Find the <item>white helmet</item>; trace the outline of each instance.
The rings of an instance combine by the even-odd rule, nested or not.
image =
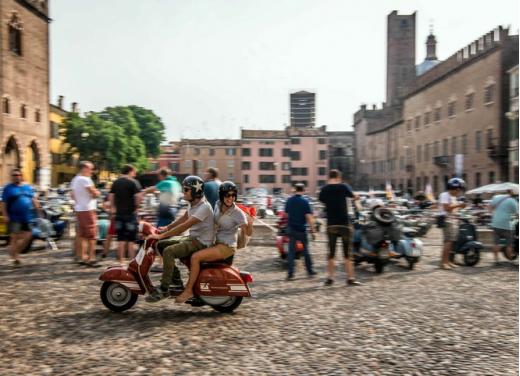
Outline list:
[[[368,201],[368,208],[371,210],[373,210],[377,208],[378,207],[383,207],[385,206],[384,202],[380,199],[375,199],[375,198]]]

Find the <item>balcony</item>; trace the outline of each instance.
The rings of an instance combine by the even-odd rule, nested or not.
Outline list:
[[[434,157],[433,158],[433,163],[436,165],[440,167],[446,167],[449,165],[450,161],[450,156],[436,156]]]

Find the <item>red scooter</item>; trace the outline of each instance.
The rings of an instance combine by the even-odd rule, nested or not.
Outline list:
[[[107,268],[98,279],[104,281],[100,292],[101,300],[106,307],[115,312],[122,312],[131,308],[136,303],[138,296],[153,292],[154,287],[149,277],[149,272],[154,262],[156,255],[156,240],[145,240],[136,256],[127,267],[116,266]],[[223,261],[208,263],[202,263],[199,275],[194,286],[194,297],[185,303],[199,307],[207,304],[219,312],[228,313],[232,312],[241,304],[243,297],[251,297],[251,285],[253,281],[252,274],[245,272],[241,272],[236,268],[232,266],[232,257]],[[157,231],[154,227],[147,223],[142,222],[139,227],[140,234],[144,237]],[[179,295],[182,291],[173,290],[171,297]],[[189,258],[180,260],[189,268]]]

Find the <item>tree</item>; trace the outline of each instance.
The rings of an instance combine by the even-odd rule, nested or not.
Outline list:
[[[161,153],[160,145],[165,139],[165,127],[160,117],[159,117],[152,111],[135,105],[127,106],[133,114],[138,124],[140,131],[140,137],[143,141],[146,148],[146,155],[149,157],[156,157]]]

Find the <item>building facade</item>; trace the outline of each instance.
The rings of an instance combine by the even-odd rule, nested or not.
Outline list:
[[[0,185],[10,181],[10,170],[15,167],[22,169],[25,180],[29,183],[45,187],[50,185],[49,131],[47,126],[49,117],[49,20],[46,0],[2,0],[0,4],[0,19],[2,24],[0,30],[0,90],[2,97],[2,112],[0,118],[0,138],[1,142],[0,163]]]
[[[340,171],[344,180],[351,184],[354,182],[354,162],[355,140],[355,133],[352,131],[347,131],[343,132],[327,132],[328,146],[328,153],[329,169],[336,169]]]
[[[477,39],[442,62],[437,60],[435,50],[436,39],[431,33],[426,42],[427,59],[415,68],[416,76],[403,87],[387,91],[393,104],[368,110],[364,104],[355,115],[357,182],[361,188],[382,188],[387,181],[397,188],[421,192],[429,183],[436,194],[443,190],[447,179],[456,175],[465,179],[471,188],[509,178],[508,159],[509,135],[512,128],[505,114],[509,107],[510,81],[506,79],[508,70],[518,63],[518,37],[499,27]],[[388,59],[396,59],[395,51],[389,54]],[[412,52],[401,49],[410,58]]]
[[[305,91],[298,91],[290,94],[290,126],[296,128],[315,127],[316,105],[316,94],[311,92]]]
[[[49,147],[51,159],[51,185],[55,187],[66,182],[70,182],[77,172],[77,158],[67,159],[65,155],[67,151],[67,145],[63,142],[63,138],[60,134],[60,127],[65,121],[69,113],[63,108],[63,102],[64,98],[60,95],[57,105],[50,104],[49,109]]]
[[[519,125],[519,99],[518,95],[519,91],[519,74],[518,65],[517,65],[508,71],[509,79],[509,109],[505,116],[509,119],[510,128],[509,131],[509,180],[518,184],[519,180],[519,157],[518,153]]]

